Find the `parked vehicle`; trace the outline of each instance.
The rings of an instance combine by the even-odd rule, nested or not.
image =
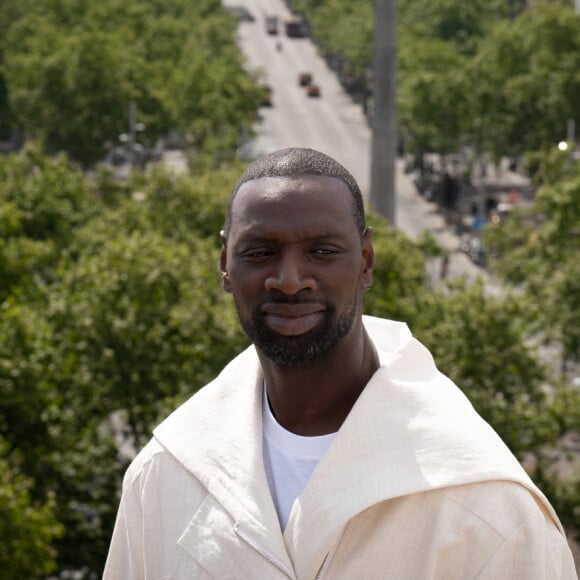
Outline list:
[[[270,107],[273,105],[272,100],[272,96],[273,88],[268,84],[264,83],[259,86],[262,91],[262,99],[260,105],[263,106]]]
[[[435,174],[426,174],[419,174],[413,181],[419,193],[428,201],[434,201],[437,197],[441,184],[440,177]]]
[[[267,16],[265,20],[265,24],[267,33],[271,35],[277,35],[278,33],[278,17],[276,16]]]
[[[311,83],[306,88],[306,92],[309,97],[320,97],[321,95],[321,91],[319,85]]]
[[[313,77],[311,73],[307,72],[303,72],[299,74],[298,78],[298,82],[300,86],[304,87],[310,85],[312,81]]]
[[[306,37],[306,26],[303,18],[296,16],[285,21],[285,29],[287,37],[296,38],[301,38]]]

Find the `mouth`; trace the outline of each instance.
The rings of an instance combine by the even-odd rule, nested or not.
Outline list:
[[[323,305],[314,303],[301,303],[295,304],[281,303],[269,303],[262,306],[262,311],[266,324],[272,331],[285,336],[297,336],[305,333],[313,329],[323,319],[325,309]]]

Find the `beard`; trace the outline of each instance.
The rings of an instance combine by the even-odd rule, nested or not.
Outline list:
[[[275,332],[266,325],[260,304],[254,308],[251,317],[245,318],[241,316],[239,306],[237,310],[242,328],[254,344],[256,348],[272,361],[282,366],[302,366],[322,357],[328,353],[350,332],[356,316],[357,304],[354,300],[352,309],[348,312],[341,316],[337,315],[335,306],[329,304],[325,304],[324,316],[319,325],[306,333],[295,336],[285,336]],[[301,299],[283,297],[265,301],[272,303],[294,304],[309,302]]]

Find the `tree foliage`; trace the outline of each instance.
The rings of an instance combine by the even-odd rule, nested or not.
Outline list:
[[[22,127],[28,136],[40,139],[49,152],[65,151],[87,166],[102,157],[107,146],[129,129],[129,102],[136,101],[140,120],[146,126],[144,140],[151,142],[171,128],[189,136],[191,143],[198,149],[218,147],[213,137],[218,134],[221,148],[228,149],[237,144],[242,125],[250,126],[255,119],[260,97],[254,78],[246,72],[235,39],[235,21],[222,7],[218,0],[164,3],[133,0],[120,4],[114,0],[92,3],[81,0],[71,0],[64,3],[44,0],[21,12],[15,9],[0,43],[1,83],[5,88],[4,106],[15,119],[14,125]]]
[[[433,150],[445,153],[460,150],[462,137],[468,131],[469,119],[469,90],[463,70],[465,66],[466,57],[460,54],[452,44],[437,38],[423,38],[410,34],[401,45],[399,56],[400,82],[398,88],[398,116],[401,129],[409,142],[411,149],[418,155]]]
[[[55,558],[56,552],[52,543],[62,532],[62,527],[58,522],[54,514],[55,502],[51,494],[44,502],[34,501],[30,492],[32,481],[21,472],[15,458],[10,456],[6,443],[0,437],[0,539],[0,568],[4,578],[42,578],[55,569],[56,565]]]
[[[492,152],[497,157],[508,154],[521,155],[529,151],[543,150],[565,138],[566,120],[580,118],[580,101],[577,96],[580,92],[580,18],[573,9],[550,3],[539,3],[515,19],[500,23],[481,41],[478,52],[467,70],[471,82],[474,123],[473,131],[482,149]]]
[[[5,177],[0,194],[3,224],[2,265],[7,269],[11,248],[47,248],[12,276],[0,278],[0,432],[10,453],[19,453],[22,472],[28,478],[30,501],[41,506],[49,495],[65,535],[46,536],[50,549],[44,553],[47,570],[57,550],[59,570],[80,570],[87,577],[98,576],[104,562],[116,509],[116,498],[127,459],[119,460],[119,449],[139,449],[161,417],[217,373],[224,363],[248,343],[238,326],[233,307],[219,288],[219,230],[223,224],[227,195],[241,169],[237,166],[194,178],[174,176],[159,169],[122,183],[111,182],[106,172],[87,178],[63,157],[45,158],[34,149],[0,159],[0,173]]]
[[[553,180],[555,158],[549,154],[538,171],[538,177],[547,176],[549,181],[545,181],[536,194],[533,207],[515,212],[511,218],[486,232],[486,242],[489,246],[492,258],[491,266],[496,273],[511,283],[520,287],[530,301],[535,317],[536,332],[546,341],[560,347],[564,368],[574,369],[580,362],[580,266],[577,258],[580,253],[580,170],[574,168],[566,157],[561,154],[562,178]]]

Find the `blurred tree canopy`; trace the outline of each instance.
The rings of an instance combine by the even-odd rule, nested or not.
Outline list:
[[[530,156],[529,162],[534,168],[534,180],[538,189],[531,207],[519,207],[506,220],[484,229],[484,238],[490,257],[490,269],[497,277],[516,289],[519,303],[524,307],[520,318],[527,320],[528,343],[532,342],[541,348],[545,359],[553,360],[545,389],[547,406],[537,420],[554,431],[558,445],[544,445],[539,454],[540,462],[534,478],[556,506],[563,522],[578,538],[580,527],[578,512],[580,497],[580,473],[577,454],[574,450],[579,435],[580,415],[580,393],[578,389],[580,362],[580,199],[580,165],[567,154],[553,148]],[[573,473],[565,478],[554,476],[556,464],[571,456],[570,469]]]
[[[473,116],[473,136],[478,147],[493,154],[497,159],[503,155],[520,156],[527,152],[543,150],[556,144],[566,137],[566,123],[568,119],[580,120],[580,17],[573,8],[550,3],[539,3],[513,20],[498,23],[480,42],[477,54],[467,67]]]
[[[56,554],[52,542],[62,534],[62,527],[58,522],[54,512],[55,504],[53,495],[49,494],[46,500],[42,502],[32,500],[30,490],[32,483],[20,470],[17,458],[8,455],[6,442],[0,437],[0,539],[0,568],[4,578],[32,578],[44,576],[56,568],[55,558]]]
[[[178,176],[156,169],[123,182],[114,181],[105,170],[88,177],[63,156],[45,158],[33,144],[19,153],[0,158],[0,207],[6,228],[0,228],[0,263],[9,276],[0,276],[0,435],[5,442],[5,457],[18,457],[27,495],[19,495],[14,509],[39,509],[38,572],[50,569],[56,553],[58,569],[84,571],[87,578],[100,576],[114,520],[120,483],[128,458],[119,459],[119,446],[137,450],[149,437],[153,424],[223,368],[224,363],[247,344],[230,301],[221,290],[219,274],[219,231],[223,224],[228,193],[242,169],[236,165],[195,177]],[[0,537],[0,544],[10,546],[9,538]],[[17,518],[12,511],[4,517]]]
[[[12,0],[6,0],[7,9],[0,36],[0,105],[2,132],[23,128],[27,137],[41,140],[48,152],[66,151],[70,157],[87,166],[102,158],[107,148],[129,129],[129,102],[137,103],[140,122],[145,124],[144,141],[151,143],[171,129],[186,135],[195,149],[216,148],[230,149],[238,144],[242,126],[249,127],[255,119],[261,96],[254,77],[244,69],[242,57],[236,45],[234,18],[223,9],[219,0],[160,2],[133,0],[121,3],[111,0],[95,3],[78,0],[55,2],[48,0],[22,5]],[[219,144],[212,138],[220,135]]]
[[[490,251],[492,271],[525,294],[533,312],[533,323],[536,333],[541,336],[543,341],[560,349],[563,375],[574,372],[580,362],[580,239],[580,168],[578,162],[571,161],[568,155],[557,150],[553,150],[540,158],[536,179],[539,186],[532,207],[521,208],[503,222],[485,231],[485,239]],[[559,173],[560,177],[555,180],[554,175]]]
[[[1,230],[2,263],[9,247],[26,248],[26,242],[40,243],[41,252],[32,252],[26,267],[0,279],[0,436],[5,442],[4,458],[18,457],[17,467],[27,490],[6,518],[20,518],[23,510],[36,509],[39,527],[38,574],[56,565],[58,570],[78,570],[87,578],[97,578],[102,570],[115,515],[122,474],[131,455],[149,438],[153,425],[219,372],[225,363],[247,345],[230,298],[221,291],[218,268],[220,243],[218,233],[223,223],[228,193],[243,168],[238,163],[195,176],[175,175],[153,165],[146,173],[135,172],[128,181],[114,181],[106,170],[86,176],[63,156],[45,158],[34,146],[0,159],[0,174],[11,178],[0,181],[0,203],[13,227]],[[424,264],[428,245],[416,246],[375,215],[371,215],[377,259],[373,291],[366,296],[366,312],[408,322],[414,333],[430,347],[442,369],[455,380],[519,456],[556,447],[558,439],[575,428],[569,415],[574,399],[567,388],[557,389],[557,396],[548,397],[543,387],[552,380],[529,341],[530,324],[518,299],[488,297],[480,286],[451,285],[445,294],[430,287]],[[572,492],[546,470],[546,483],[563,518],[572,521]],[[35,220],[25,221],[27,204],[40,208]],[[44,204],[33,200],[42,189]],[[69,177],[61,189],[60,178]]]

